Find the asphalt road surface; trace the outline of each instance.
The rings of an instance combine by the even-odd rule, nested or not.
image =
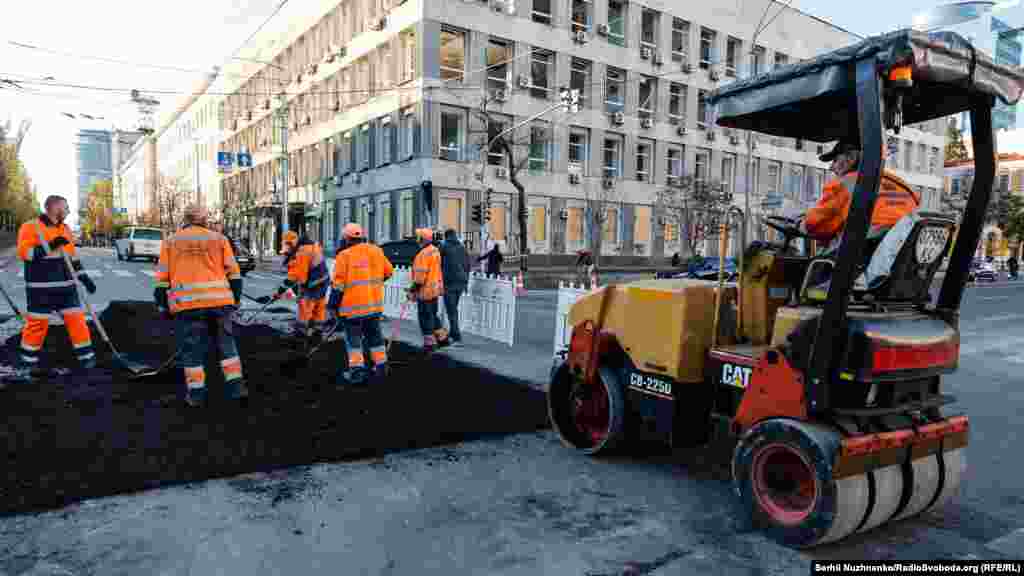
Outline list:
[[[1024,282],[969,287],[963,306],[960,371],[944,380],[945,390],[960,400],[953,408],[972,417],[968,469],[959,497],[941,513],[900,522],[809,553],[786,549],[769,542],[740,519],[728,480],[727,456],[712,448],[668,455],[592,459],[572,453],[549,431],[397,454],[367,462],[318,465],[103,499],[53,512],[0,519],[0,575],[45,574],[511,574],[807,574],[811,559],[1003,559],[1024,557],[1024,464],[1016,442],[1024,438],[1024,377]],[[521,301],[517,323],[520,343],[514,349],[473,339],[468,347],[506,356],[509,363],[535,361],[552,351],[555,292],[531,292]],[[83,250],[87,269],[96,271],[98,310],[110,299],[150,299],[152,263],[117,262],[109,251]],[[270,294],[281,276],[258,271],[246,279],[247,294]],[[7,272],[1,278],[8,289],[20,281]]]

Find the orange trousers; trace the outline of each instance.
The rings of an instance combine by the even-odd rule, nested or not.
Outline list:
[[[309,299],[302,298],[298,302],[298,320],[300,323],[307,324],[311,322],[322,323],[326,322],[327,318],[326,310],[327,298]]]
[[[95,353],[92,345],[91,336],[86,320],[84,312],[81,308],[68,308],[60,311],[67,329],[77,359],[83,367],[95,367]],[[26,312],[26,323],[22,331],[21,340],[20,360],[26,365],[35,366],[39,363],[41,350],[49,329],[49,314]]]

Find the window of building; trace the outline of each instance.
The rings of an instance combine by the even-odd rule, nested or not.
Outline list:
[[[531,95],[536,98],[547,99],[549,95],[552,72],[553,53],[549,51],[536,48],[532,50],[531,63]]]
[[[641,116],[648,116],[653,115],[656,111],[657,89],[657,81],[654,77],[642,76],[639,84],[638,105],[638,110]]]
[[[584,237],[584,210],[580,207],[569,207],[566,211],[567,220],[566,223],[566,242],[568,247],[574,247],[579,246],[583,243]]]
[[[701,148],[696,151],[694,171],[694,180],[697,182],[708,182],[709,176],[709,166],[711,154],[710,150]]]
[[[455,230],[457,234],[462,234],[462,206],[463,202],[461,198],[442,196],[439,200],[439,224],[442,229],[446,230],[450,228]]]
[[[767,169],[767,181],[765,184],[765,198],[774,201],[779,198],[779,181],[781,173],[781,166],[779,162],[769,162]]]
[[[626,4],[624,0],[608,0],[608,25],[609,29],[608,38],[608,42],[621,46],[625,46],[626,16]]]
[[[789,59],[788,55],[780,52],[776,52],[774,56],[774,67],[776,68],[787,65],[789,63]]]
[[[998,183],[998,190],[1002,192],[1006,192],[1010,190],[1010,174],[1007,172],[999,174]]]
[[[698,100],[697,123],[698,129],[705,130],[710,122],[709,106],[706,100],[707,91],[703,90],[698,90]]]
[[[512,60],[513,56],[512,45],[508,41],[496,38],[490,38],[486,49],[487,85],[489,89],[503,89],[507,87],[509,80],[509,66],[508,62]]]
[[[927,172],[926,168],[927,158],[927,146],[923,143],[918,143],[918,172],[923,173]]]
[[[690,26],[687,21],[677,18],[673,18],[672,27],[672,57],[674,61],[684,61],[689,50],[689,32]]]
[[[902,147],[904,152],[903,165],[903,169],[908,172],[913,169],[913,154],[914,148],[913,143],[910,140],[901,142]]]
[[[929,160],[930,174],[935,175],[940,175],[939,156],[939,148],[933,147],[931,150]]]
[[[735,193],[736,164],[737,160],[735,154],[727,153],[722,155],[721,172],[721,179],[724,193],[731,194]]]
[[[357,62],[356,69],[357,78],[356,83],[356,91],[354,95],[357,103],[361,104],[365,102],[369,99],[371,89],[370,76],[370,64],[368,58],[364,57]]]
[[[572,0],[571,9],[571,15],[570,28],[574,31],[589,31],[591,26],[591,15],[592,13],[590,0]]]
[[[607,247],[611,248],[620,243],[619,209],[614,206],[606,206],[605,210],[603,226],[603,241]]]
[[[619,135],[609,134],[604,138],[603,151],[603,169],[604,177],[609,178],[619,178],[622,173],[622,147],[624,139]]]
[[[658,38],[658,31],[659,15],[656,11],[644,8],[641,15],[641,46],[645,46],[653,50],[657,50]]]
[[[375,88],[379,92],[391,87],[391,73],[393,60],[391,46],[389,43],[384,43],[378,48],[374,79]]]
[[[636,163],[635,168],[636,180],[640,182],[651,182],[651,156],[653,149],[653,143],[647,139],[639,139],[636,146]]]
[[[683,148],[675,146],[670,146],[666,152],[666,173],[668,177],[680,178],[683,173]]]
[[[379,129],[381,137],[380,166],[392,163],[392,153],[394,142],[393,127],[390,116],[386,116],[380,119]]]
[[[418,121],[414,108],[407,108],[402,113],[402,155],[403,159],[407,159],[412,158],[415,154],[415,145],[416,133],[418,129]]]
[[[359,151],[358,166],[361,171],[368,170],[371,164],[371,149],[370,126],[368,122],[360,126],[359,135]]]
[[[391,200],[386,197],[378,201],[376,213],[377,217],[376,225],[377,239],[378,242],[386,242],[392,240],[391,227],[392,229],[391,216]]]
[[[399,224],[399,230],[403,238],[407,238],[413,236],[414,230],[414,223],[415,209],[413,192],[409,190],[401,192],[400,204],[398,216]]]
[[[766,49],[762,46],[755,46],[753,50],[752,61],[752,75],[756,75],[760,74],[764,71],[765,63]]]
[[[701,27],[700,36],[700,67],[703,69],[708,69],[715,63],[716,57],[715,45],[717,33],[713,30]]]
[[[670,95],[668,114],[671,119],[675,119],[681,121],[685,115],[686,97],[686,89],[685,85],[673,82],[670,85],[669,97]]]
[[[605,100],[606,108],[606,112],[610,114],[623,111],[624,107],[624,99],[625,71],[617,68],[607,67],[606,72]]]
[[[586,174],[586,167],[588,163],[589,152],[588,148],[589,133],[587,129],[574,127],[570,129],[568,151],[568,161],[570,170],[582,174]]]
[[[501,166],[505,164],[505,153],[499,142],[495,141],[491,145],[488,151],[488,164],[494,166]],[[488,142],[493,141],[500,134],[509,127],[508,121],[501,119],[494,119],[488,123]]]
[[[548,127],[544,124],[531,126],[530,131],[530,136],[528,166],[529,171],[534,172],[546,171],[549,160],[550,140],[548,133]]]
[[[635,244],[642,244],[645,249],[650,241],[651,215],[651,206],[634,206],[633,240]]]
[[[736,77],[739,66],[739,61],[742,50],[742,42],[738,39],[731,37],[727,38],[727,49],[725,67],[725,74],[730,77]]]
[[[448,81],[461,80],[465,72],[465,32],[446,27],[441,29],[440,40],[440,68],[441,78]]]
[[[532,21],[550,25],[552,20],[551,0],[532,0]]]
[[[504,243],[507,239],[506,235],[507,223],[507,205],[503,202],[499,202],[492,204],[491,210],[490,231],[491,238],[495,241]]]
[[[546,205],[534,205],[530,206],[529,215],[529,223],[531,234],[531,240],[535,243],[542,243],[546,242],[546,226],[547,222],[546,211]]]
[[[786,190],[786,197],[796,200],[800,198],[802,186],[804,179],[804,166],[793,165],[790,169],[790,184]]]
[[[583,59],[573,58],[571,64],[570,89],[574,89],[579,90],[581,108],[585,108],[589,107],[589,97],[591,90],[591,71],[592,67],[591,62]]]
[[[417,50],[416,35],[413,28],[403,32],[400,39],[402,51],[402,56],[400,82],[406,82],[411,81],[416,78],[417,58]]]
[[[441,115],[440,147],[440,157],[445,160],[456,161],[460,160],[460,153],[463,135],[463,121],[464,115],[454,111],[443,111]]]

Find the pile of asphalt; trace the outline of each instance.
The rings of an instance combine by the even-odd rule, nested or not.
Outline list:
[[[412,349],[397,340],[390,350],[394,366],[390,379],[376,387],[336,390],[332,379],[344,357],[338,342],[328,343],[298,372],[281,369],[296,357],[283,342],[280,333],[266,326],[238,327],[240,351],[251,394],[246,406],[222,401],[222,380],[211,353],[207,366],[209,405],[197,410],[183,405],[180,377],[175,371],[143,380],[131,380],[113,367],[111,357],[93,326],[101,368],[55,376],[37,384],[10,386],[0,391],[0,516],[63,506],[80,500],[207,479],[314,463],[369,458],[391,452],[540,429],[547,426],[544,396],[526,385],[441,355],[417,360]],[[123,355],[159,366],[174,351],[172,323],[160,320],[151,302],[114,302],[100,317]],[[75,366],[64,326],[53,326],[47,337],[43,353],[46,365]],[[8,353],[13,353],[19,342],[15,335],[6,341]]]

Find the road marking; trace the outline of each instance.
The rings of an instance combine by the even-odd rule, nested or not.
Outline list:
[[[102,271],[101,271],[97,269],[94,269],[90,270],[86,270],[86,273],[92,276],[98,277],[102,277],[103,275]]]
[[[150,277],[155,277],[156,273],[155,271],[149,270],[141,270],[142,273]]]
[[[1020,528],[1006,535],[988,542],[984,546],[1011,557],[1019,556],[1021,550],[1024,550],[1024,528]]]
[[[1010,337],[1012,338],[987,339],[978,344],[967,344],[961,343],[960,352],[960,356],[968,356],[990,352],[1002,352],[1009,353],[1017,351],[1024,347],[1024,337]],[[1013,357],[1021,356],[1018,354]]]
[[[135,275],[134,274],[126,271],[114,269],[113,272],[116,275],[122,277],[132,277]]]
[[[1008,299],[1011,297],[1009,296],[992,296],[988,297],[978,297],[975,299],[980,300],[1003,300]]]
[[[22,270],[18,272],[17,275],[18,278],[24,278],[24,270]]]

